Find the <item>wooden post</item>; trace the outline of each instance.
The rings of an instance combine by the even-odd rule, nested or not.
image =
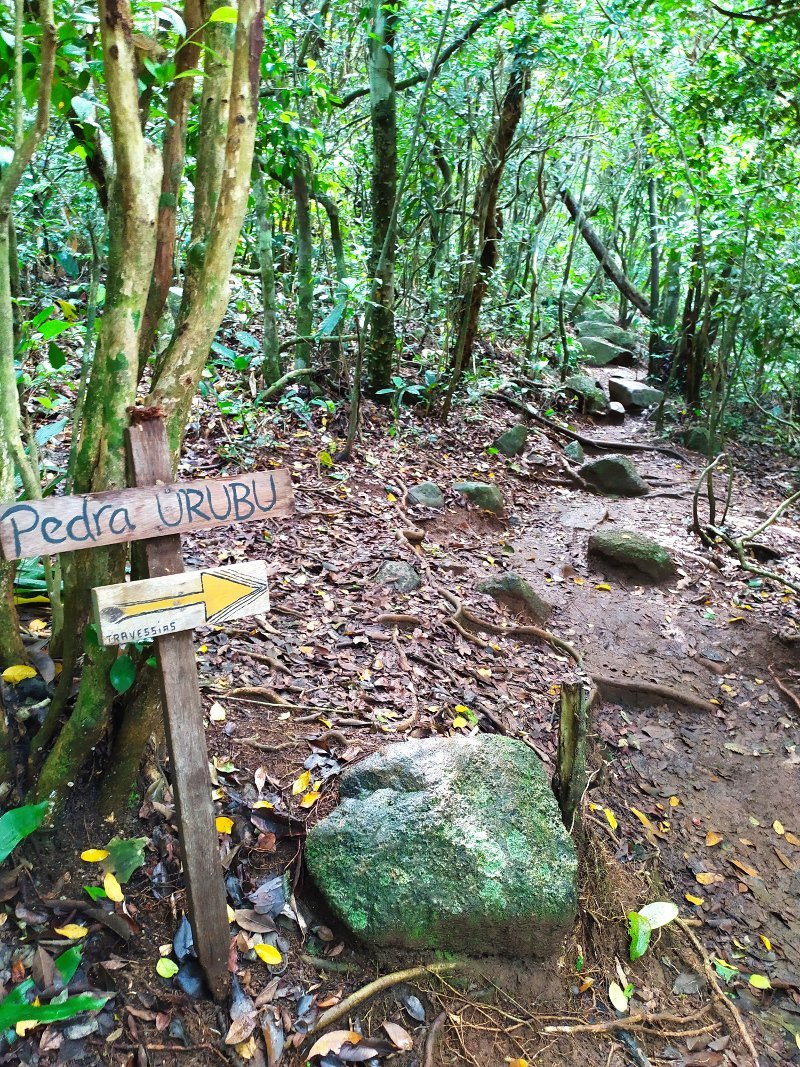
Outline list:
[[[213,995],[218,1002],[225,1000],[230,990],[229,955],[230,939],[226,897],[211,795],[211,783],[192,630],[155,637],[164,717],[179,827],[189,918],[192,927],[195,949]],[[163,421],[159,418],[134,423],[128,431],[130,468],[137,487],[171,483],[172,479],[170,451]],[[142,541],[148,577],[154,578],[177,574],[184,570],[179,534]]]
[[[581,833],[581,803],[588,781],[586,768],[588,729],[588,712],[589,688],[583,683],[562,683],[560,698],[560,719],[557,754],[557,764],[553,785],[565,825],[570,832]]]

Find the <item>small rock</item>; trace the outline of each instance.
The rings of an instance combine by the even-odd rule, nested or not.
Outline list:
[[[675,565],[668,551],[652,538],[636,532],[616,529],[607,529],[593,532],[589,537],[588,548],[589,554],[607,561],[615,566],[634,568],[656,581],[669,580],[675,573]]]
[[[608,406],[608,410],[607,414],[610,422],[616,423],[620,423],[624,422],[626,412],[622,404],[616,401],[611,401]]]
[[[582,464],[585,460],[585,453],[579,441],[570,441],[564,448],[564,456],[575,463]]]
[[[709,433],[707,427],[696,426],[691,427],[684,431],[681,437],[682,443],[689,449],[707,455],[709,450]]]
[[[479,591],[485,593],[497,602],[506,606],[515,614],[526,614],[534,619],[542,621],[546,620],[552,611],[552,606],[542,599],[525,579],[515,573],[504,573],[481,582],[478,586]]]
[[[504,507],[502,495],[497,487],[486,483],[466,481],[464,482],[456,482],[453,486],[454,490],[464,495],[473,503],[479,507],[495,515],[502,514]]]
[[[600,384],[587,374],[574,374],[565,380],[563,387],[565,391],[572,392],[580,398],[582,410],[587,413],[601,413],[607,410],[609,401]]]
[[[579,469],[578,473],[588,483],[604,494],[631,497],[644,495],[649,492],[649,487],[636,470],[630,460],[623,456],[612,454],[585,462]]]
[[[411,565],[401,561],[388,561],[382,564],[377,574],[375,580],[378,585],[390,587],[399,592],[408,593],[412,592],[420,587],[421,581],[419,574]]]
[[[408,497],[411,502],[418,505],[436,509],[440,509],[444,507],[444,497],[442,491],[436,483],[431,481],[427,481],[410,487],[408,491]]]
[[[472,738],[430,738],[390,744],[344,772],[340,780],[341,804],[309,831],[305,855],[309,871],[334,912],[357,936],[374,945],[468,953],[472,955],[546,956],[556,949],[575,915],[577,863],[574,846],[563,825],[545,770],[536,755],[520,741],[496,735],[480,734]]]
[[[528,436],[528,429],[524,424],[518,423],[497,437],[493,445],[502,455],[511,458],[522,453],[526,445]]]
[[[609,393],[612,400],[621,403],[625,409],[635,409],[640,410],[659,405],[665,396],[662,390],[631,379],[617,378],[610,378],[609,383]]]

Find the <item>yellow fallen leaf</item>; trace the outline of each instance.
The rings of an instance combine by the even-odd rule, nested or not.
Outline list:
[[[760,933],[759,937],[762,943],[767,951],[772,951],[772,945],[770,939],[764,935]]]
[[[602,591],[611,591],[611,585],[607,583],[595,583],[595,589]]]
[[[27,665],[12,665],[2,672],[2,679],[9,684],[15,685],[24,680],[30,678],[35,677],[37,673],[35,669]]]
[[[669,803],[670,807],[677,807],[680,803],[680,799],[676,796],[672,795],[669,799]]]
[[[239,1057],[245,1061],[249,1061],[255,1057],[257,1047],[255,1037],[251,1035],[248,1039],[235,1045],[235,1050]]]
[[[25,1037],[27,1033],[34,1029],[39,1025],[39,1021],[27,1020],[19,1020],[15,1026],[15,1031],[18,1037]]]
[[[346,1030],[336,1030],[323,1035],[317,1040],[308,1053],[308,1058],[323,1057],[333,1052],[337,1056],[345,1042],[355,1046],[363,1039],[357,1032]]]
[[[266,944],[256,944],[253,948],[257,956],[265,963],[271,965],[277,965],[283,962],[283,957],[279,950],[273,946]]]
[[[800,840],[797,836],[790,832],[786,831],[784,835],[784,840],[793,845],[800,848]]]
[[[779,820],[775,820],[772,825],[774,832],[780,836],[782,836],[785,834],[785,830],[782,824]]]
[[[709,885],[725,881],[724,880],[724,876],[713,872],[701,872],[695,876],[698,883],[702,885]]]
[[[793,872],[797,870],[796,866],[784,853],[777,849],[774,849],[777,857],[783,866]]]
[[[613,812],[610,808],[607,807],[603,810],[607,821],[612,830],[616,830],[618,825],[617,820]]]
[[[392,503],[396,502],[397,498],[393,493],[389,492],[386,497],[388,502]]]
[[[114,902],[120,902],[124,901],[124,894],[118,881],[112,872],[106,872],[103,882],[103,887],[108,898]]]
[[[468,714],[470,709],[465,705],[457,704],[454,709],[457,714],[464,715]]]
[[[217,831],[223,834],[230,834],[234,825],[233,820],[228,817],[218,816],[215,821]]]
[[[461,715],[457,715],[452,721],[452,726],[457,729],[459,729],[467,726],[468,724],[467,720]]]
[[[642,824],[646,829],[653,830],[653,825],[650,819],[642,812],[634,807],[629,807],[631,812]]]
[[[236,921],[235,910],[228,904],[226,904],[226,911],[228,922],[232,923]]]
[[[214,702],[209,710],[209,717],[211,722],[221,722],[226,720],[226,711],[218,702]]]
[[[757,974],[751,974],[749,978],[749,982],[753,987],[764,990],[772,989],[769,979],[765,976]]]
[[[574,584],[581,586],[585,584],[585,579],[580,577],[575,577],[571,580],[573,580]]]
[[[488,679],[492,677],[491,669],[487,668],[477,668],[476,672],[481,678]]]
[[[305,792],[310,785],[311,777],[310,771],[307,770],[300,775],[293,783],[292,788],[292,795],[298,795]]]
[[[94,863],[99,862],[105,859],[109,856],[109,851],[102,849],[88,849],[81,853],[80,857],[83,862]]]
[[[508,1067],[528,1067],[528,1061],[523,1058],[517,1058],[511,1061],[510,1060]]]
[[[692,904],[697,906],[701,906],[704,902],[704,898],[695,896],[686,892],[685,899]]]
[[[705,841],[706,846],[712,847],[718,844],[724,839],[724,835],[715,831],[710,831],[706,834]]]
[[[302,798],[300,802],[300,808],[311,808],[316,803],[320,796],[320,791],[316,790],[313,790],[306,793]]]
[[[88,932],[88,928],[72,923],[60,928],[55,928],[56,933],[70,940],[78,940],[86,936]]]
[[[760,877],[758,871],[753,867],[736,859],[730,859],[728,862],[750,877]]]
[[[259,800],[253,804],[253,809],[271,809],[275,806],[272,803],[266,800]]]
[[[29,632],[34,633],[39,633],[48,628],[48,624],[44,620],[38,619],[33,619],[28,625]]]

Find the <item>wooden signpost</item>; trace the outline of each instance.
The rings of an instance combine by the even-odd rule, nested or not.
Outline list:
[[[289,472],[277,470],[239,476],[171,484],[170,452],[164,425],[159,417],[133,423],[128,433],[129,466],[137,487],[122,491],[0,505],[0,552],[8,560],[34,555],[51,554],[141,539],[147,579],[92,590],[97,631],[104,645],[125,644],[153,637],[155,641],[165,726],[180,833],[189,915],[197,954],[215,1000],[222,1001],[230,990],[229,956],[230,940],[226,897],[211,795],[212,790],[192,632],[192,628],[269,610],[266,562],[256,561],[185,573],[179,533],[290,514],[294,508]]]

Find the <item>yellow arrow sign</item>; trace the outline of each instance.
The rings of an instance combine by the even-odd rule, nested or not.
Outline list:
[[[269,611],[266,562],[252,561],[247,563],[201,571],[197,571],[94,589],[93,596],[96,624],[102,644],[124,644],[196,627]]]

